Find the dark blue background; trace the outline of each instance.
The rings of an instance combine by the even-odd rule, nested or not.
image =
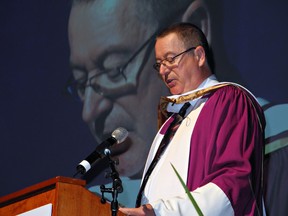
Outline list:
[[[96,146],[86,126],[81,120],[81,105],[63,94],[64,85],[70,74],[69,65],[69,51],[67,31],[67,25],[70,7],[70,1],[49,1],[39,0],[15,1],[1,1],[0,11],[1,21],[0,35],[1,39],[0,76],[0,141],[1,145],[0,154],[1,173],[0,184],[0,196],[16,191],[22,188],[53,177],[58,175],[71,176],[75,173],[75,167],[80,160]]]

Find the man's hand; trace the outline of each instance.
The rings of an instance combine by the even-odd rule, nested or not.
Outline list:
[[[153,209],[151,205],[149,204],[145,204],[147,205],[143,205],[138,208],[119,208],[120,211],[129,216],[155,216],[154,210]]]

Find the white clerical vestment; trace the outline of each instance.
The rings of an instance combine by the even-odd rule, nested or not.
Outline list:
[[[185,192],[171,165],[172,163],[186,184],[189,163],[190,141],[189,137],[191,137],[196,120],[207,98],[203,97],[194,100],[190,102],[191,106],[187,110],[186,118],[184,119],[164,153],[154,169],[146,185],[142,199],[142,204],[149,203],[152,205],[155,211],[156,215],[163,215],[167,216],[172,215],[185,215],[197,215],[194,207]],[[208,184],[192,192],[193,197],[195,198],[201,209],[204,215],[233,215],[233,210],[229,201],[225,194],[218,186],[212,183],[208,183]],[[168,120],[167,120],[159,131],[154,140],[149,153],[144,172],[146,172],[155,154],[164,135],[160,133]],[[215,77],[212,75],[200,85],[197,90],[217,84],[218,82]],[[175,104],[172,106],[168,107],[168,111],[177,113],[183,104]],[[209,209],[205,208],[207,203],[215,203],[214,206],[209,205]],[[174,185],[170,185],[172,181]],[[214,199],[218,200],[216,203]]]

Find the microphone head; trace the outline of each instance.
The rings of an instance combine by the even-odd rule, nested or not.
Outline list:
[[[114,130],[111,136],[117,140],[117,144],[122,142],[126,139],[128,135],[128,131],[124,128],[122,127],[118,127],[118,128]]]

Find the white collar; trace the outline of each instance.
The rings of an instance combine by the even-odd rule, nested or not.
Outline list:
[[[180,96],[182,96],[190,94],[201,89],[205,89],[205,88],[219,84],[219,82],[216,77],[215,75],[211,75],[200,84],[197,89],[184,93],[180,95],[176,95],[168,96],[168,98],[177,98]],[[184,105],[182,104],[175,104],[169,103],[167,107],[167,111],[169,112],[178,113],[181,108]],[[196,103],[201,97],[188,102],[191,104],[191,108],[192,110]],[[186,110],[189,111],[189,110],[190,109]]]

